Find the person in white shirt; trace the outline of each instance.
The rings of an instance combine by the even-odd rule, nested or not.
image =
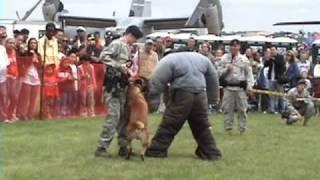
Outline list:
[[[0,26],[0,122],[4,122],[7,121],[6,106],[7,88],[6,84],[7,78],[7,67],[9,64],[9,60],[6,51],[5,46],[4,48],[3,43],[5,39],[7,36],[6,32],[6,28],[4,26]]]
[[[320,57],[317,58],[317,63],[314,67],[313,72],[313,77],[315,78],[319,78],[320,80]]]
[[[309,73],[311,68],[311,64],[309,60],[309,57],[308,52],[302,51],[300,54],[300,60],[297,64],[299,68],[301,76],[303,72],[305,72]]]

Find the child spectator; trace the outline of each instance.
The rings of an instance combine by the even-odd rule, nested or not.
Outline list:
[[[55,117],[55,108],[57,100],[59,93],[58,84],[58,80],[56,67],[53,63],[52,65],[49,65],[45,68],[43,84],[43,109],[44,118],[49,119],[51,119]]]
[[[90,64],[90,57],[86,56],[82,56],[80,60],[84,63],[83,64],[79,66],[80,76],[80,102],[81,100],[80,107],[80,111],[82,116],[87,116],[94,117],[95,115],[95,100],[94,93],[97,87],[95,75],[94,66]]]
[[[59,96],[60,94],[59,101],[60,99],[59,105],[59,109],[60,115],[66,117],[71,115],[71,111],[70,104],[72,104],[72,94],[74,86],[74,79],[72,75],[72,71],[70,67],[70,62],[71,62],[69,58],[65,58],[61,61],[60,66],[58,72],[59,84],[58,82],[59,90]]]
[[[79,110],[79,77],[78,66],[77,68],[78,61],[77,50],[71,50],[68,55],[68,57],[70,60],[70,66],[72,74],[72,76],[74,80],[74,85],[72,91],[72,95],[71,99],[72,104],[70,104],[70,107],[72,115],[79,115],[78,112],[79,114],[78,108]]]
[[[7,93],[8,99],[8,103],[7,112],[8,120],[12,122],[17,120],[16,114],[17,102],[19,92],[17,92],[18,86],[18,68],[16,56],[15,45],[15,40],[12,38],[8,38],[6,41],[6,45],[7,55],[10,63],[7,69],[7,89],[8,95]]]

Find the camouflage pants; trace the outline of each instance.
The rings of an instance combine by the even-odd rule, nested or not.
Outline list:
[[[288,122],[290,124],[295,123],[298,119],[297,112],[299,112],[303,117],[304,115],[305,123],[306,125],[307,123],[310,119],[315,113],[314,103],[307,103],[299,107],[292,107],[288,108],[289,113],[289,117]]]
[[[224,89],[224,94],[223,103],[222,105],[225,116],[225,122],[224,122],[226,131],[227,130],[231,130],[233,128],[234,114],[236,112],[238,113],[239,129],[241,131],[245,131],[247,128],[247,111],[248,105],[246,92],[244,90],[234,91],[226,89]]]
[[[127,106],[126,102],[127,94],[127,89],[119,89],[119,95],[117,96],[112,95],[111,93],[105,92],[105,97],[106,101],[105,101],[108,108],[108,114],[103,125],[98,146],[103,147],[107,149],[109,147],[116,132],[118,133],[118,143],[120,147],[126,147],[127,145],[127,123],[128,125]]]

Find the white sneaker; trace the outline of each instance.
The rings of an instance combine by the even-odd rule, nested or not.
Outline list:
[[[4,123],[8,124],[12,124],[13,122],[7,119],[3,121],[5,122]]]

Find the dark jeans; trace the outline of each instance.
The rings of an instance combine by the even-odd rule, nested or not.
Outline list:
[[[269,103],[270,105],[269,100],[269,95],[265,95],[263,94],[261,95],[260,96],[261,100],[260,101],[261,105],[260,103],[261,107],[261,111],[268,111],[269,109]]]
[[[186,121],[188,121],[190,127],[194,138],[196,141],[198,146],[196,152],[196,153],[200,158],[210,160],[215,160],[221,158],[221,151],[217,148],[215,140],[211,132],[211,127],[208,120],[208,114],[207,109],[208,105],[206,92],[196,94],[188,92],[181,90],[175,90],[170,93],[170,97],[161,123],[155,135],[152,140],[151,144],[147,151],[147,155],[152,156],[157,156],[157,154],[163,154],[167,155],[167,151],[172,142],[174,138],[181,129]]]

